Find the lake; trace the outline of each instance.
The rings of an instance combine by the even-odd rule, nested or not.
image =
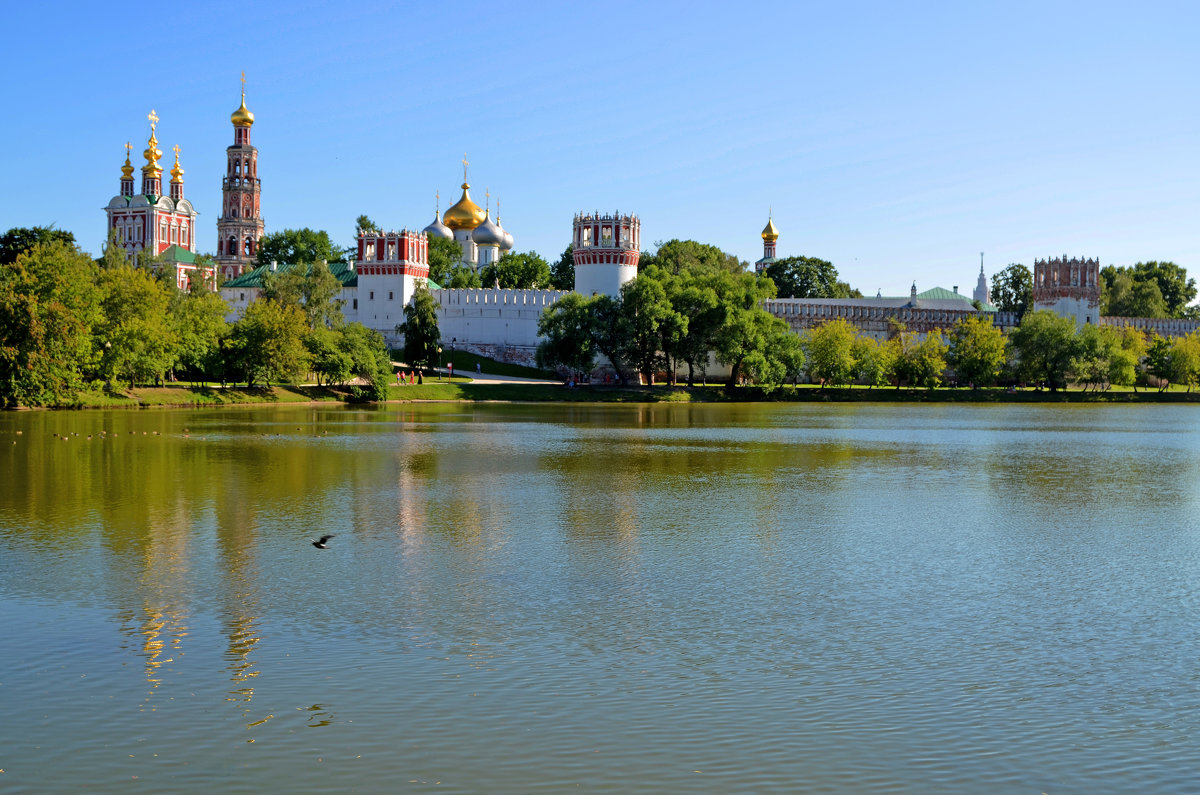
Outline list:
[[[0,765],[0,792],[362,791],[523,792],[1196,792],[1200,772],[1200,411],[1193,406],[836,404],[584,405],[434,405],[0,413]],[[309,542],[333,532],[328,551]]]

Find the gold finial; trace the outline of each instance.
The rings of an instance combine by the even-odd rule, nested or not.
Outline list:
[[[440,215],[440,192],[435,192],[435,217]]]
[[[468,159],[467,161],[465,152],[464,155],[463,160],[461,161],[464,167],[464,183],[468,182],[467,181],[467,168],[469,164]]]
[[[496,221],[498,225],[500,222],[500,203],[498,198],[497,200],[497,217]]]
[[[153,132],[157,123],[160,120],[153,108],[147,117],[151,124],[152,132]]]
[[[243,98],[245,91],[245,85],[246,79],[244,69],[241,73],[242,92]]]
[[[176,144],[173,148],[175,155],[175,161],[173,169],[171,171],[173,183],[181,184],[184,171],[180,166],[179,159],[180,147]]]
[[[485,212],[490,208],[490,188],[485,188]]]

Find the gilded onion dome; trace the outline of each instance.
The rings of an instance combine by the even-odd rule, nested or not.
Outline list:
[[[127,143],[125,147],[127,151],[127,156],[124,164],[121,168],[122,176],[122,180],[128,180],[133,178],[134,168],[131,163],[130,156],[131,148],[131,144]]]
[[[231,114],[231,121],[234,126],[243,127],[249,127],[253,125],[255,118],[253,113],[246,108],[245,101],[244,88],[240,107]]]
[[[486,214],[483,209],[479,207],[471,200],[468,192],[470,185],[465,182],[461,186],[463,193],[459,201],[446,211],[443,217],[444,224],[452,230],[473,230],[483,222]]]
[[[179,153],[180,149],[177,144],[174,148],[175,156],[175,160],[174,165],[170,172],[172,176],[171,183],[181,184],[183,181],[183,177],[184,171],[180,165],[179,160]]]
[[[471,237],[472,241],[478,246],[501,246],[504,241],[504,231],[494,223],[490,218],[490,212],[485,211],[485,216],[483,221],[474,230]]]
[[[435,212],[435,217],[432,223],[423,230],[429,237],[439,237],[447,239],[453,239],[454,235],[451,229],[443,224]]]
[[[152,127],[152,132],[146,149],[143,154],[146,161],[146,165],[142,167],[143,174],[155,177],[161,177],[162,169],[158,161],[162,156],[162,151],[158,149],[158,142]]]
[[[761,233],[761,235],[764,241],[775,242],[779,236],[778,230],[773,223],[773,220],[769,217],[768,223]]]

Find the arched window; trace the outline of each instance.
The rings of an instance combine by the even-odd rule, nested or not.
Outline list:
[[[227,253],[232,256],[236,255],[238,251],[238,242],[236,237],[232,236],[228,240]]]

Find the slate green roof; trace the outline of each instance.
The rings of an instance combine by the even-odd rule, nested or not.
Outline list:
[[[196,254],[175,244],[173,244],[162,252],[161,257],[164,261],[189,264],[195,264],[196,260]]]
[[[266,275],[272,271],[270,265],[260,265],[252,270],[222,284],[222,288],[261,288]],[[328,264],[329,269],[344,287],[357,287],[357,273],[345,262],[334,262]],[[281,273],[295,272],[306,276],[311,266],[307,264],[284,263],[277,266],[276,272]]]
[[[938,287],[917,293],[917,301],[962,301],[966,308],[973,308],[971,296]],[[997,312],[998,308],[988,303],[981,303],[981,311],[990,312]],[[882,299],[889,301],[909,300],[909,296],[889,296]]]

